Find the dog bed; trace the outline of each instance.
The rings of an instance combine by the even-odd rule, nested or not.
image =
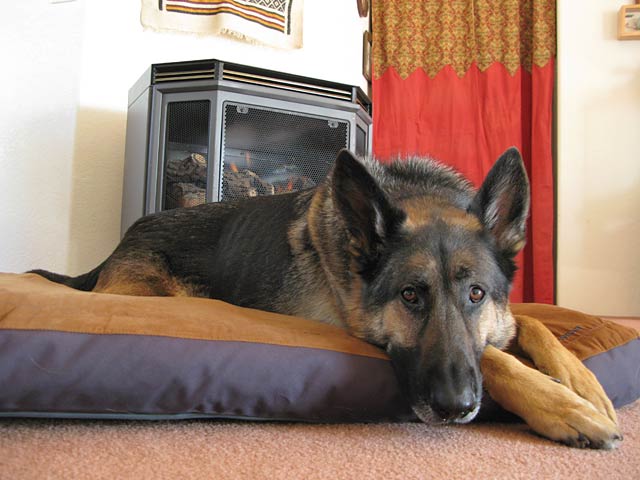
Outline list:
[[[384,352],[351,336],[339,328],[303,319],[233,306],[219,301],[195,298],[132,297],[82,292],[60,285],[33,274],[0,274],[0,416],[31,417],[158,419],[204,418],[227,418],[324,422],[407,420],[414,418],[400,391],[390,361]],[[511,306],[514,313],[540,318],[596,375],[617,408],[640,397],[640,341],[635,330],[588,315],[548,305],[524,304]]]

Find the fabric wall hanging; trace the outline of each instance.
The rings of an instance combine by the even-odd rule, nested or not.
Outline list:
[[[142,0],[141,21],[144,27],[159,30],[179,31],[192,33],[217,35],[222,34],[230,35],[244,40],[276,47],[293,49],[302,47],[302,28],[303,0]]]
[[[531,184],[532,200],[527,246],[518,258],[519,271],[514,283],[511,299],[516,302],[554,303],[554,194],[552,144],[552,101],[554,85],[554,60],[556,49],[555,17],[556,3],[552,0],[373,0],[372,86],[374,135],[373,146],[375,155],[383,161],[410,155],[429,155],[457,168],[478,186],[500,153],[510,146],[517,146],[523,154]]]

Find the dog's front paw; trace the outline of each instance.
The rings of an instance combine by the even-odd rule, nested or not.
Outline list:
[[[567,351],[564,355],[565,359],[558,358],[553,363],[555,367],[549,367],[545,369],[545,373],[557,379],[564,385],[591,404],[602,414],[606,416],[617,425],[617,416],[612,403],[594,374],[579,361],[574,355]]]
[[[589,402],[601,413],[617,424],[617,417],[613,405],[595,375],[571,352],[562,345],[548,329],[537,320],[524,316],[517,316],[519,332],[518,341],[522,349],[530,356],[538,370],[558,380],[575,393]]]
[[[528,367],[512,356],[490,346],[486,348],[481,361],[481,366],[485,381],[484,385],[492,398],[505,409],[521,417],[537,433],[545,437],[575,447],[609,449],[615,448],[622,438],[616,422],[589,402],[561,383],[535,369]]]
[[[622,440],[622,436],[615,422],[597,409],[588,401],[576,394],[571,390],[547,377],[534,380],[536,394],[534,398],[528,397],[523,401],[518,413],[536,433],[546,437],[563,443],[573,447],[583,448],[612,449]]]

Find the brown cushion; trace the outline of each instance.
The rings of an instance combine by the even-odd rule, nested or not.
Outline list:
[[[297,318],[233,306],[219,301],[194,298],[132,297],[76,291],[32,274],[0,274],[0,415],[108,418],[194,418],[201,417],[325,421],[359,421],[404,420],[412,418],[408,405],[402,397],[390,362],[384,352],[351,336],[339,328]],[[633,330],[571,311],[543,305],[513,305],[514,312],[541,318],[585,362],[606,352],[623,352],[631,358],[637,358],[639,338]],[[637,377],[633,389],[622,384],[623,400],[639,396]],[[622,365],[625,358],[607,356]]]

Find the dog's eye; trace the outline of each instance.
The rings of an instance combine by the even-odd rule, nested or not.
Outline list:
[[[483,299],[485,295],[485,291],[481,288],[477,286],[472,286],[470,290],[469,297],[470,301],[473,303],[478,303]]]
[[[414,304],[418,302],[418,295],[416,289],[413,287],[406,287],[401,290],[401,295],[404,301],[408,303]]]

